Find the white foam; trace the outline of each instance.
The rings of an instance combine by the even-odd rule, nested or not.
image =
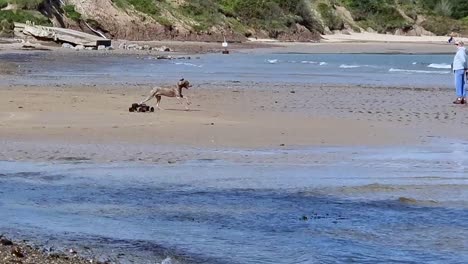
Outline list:
[[[358,65],[351,65],[343,64],[338,67],[340,68],[359,68],[363,66]]]
[[[278,63],[278,59],[268,59],[267,62],[271,64],[275,64]]]
[[[451,72],[447,71],[435,71],[417,70],[399,69],[395,68],[391,68],[390,67],[389,72],[396,72],[413,73],[419,73],[436,74],[447,74]]]
[[[190,63],[182,62],[175,62],[174,64],[178,65],[182,65],[187,66],[196,67],[200,68],[204,66],[200,65],[198,65]]]
[[[442,69],[451,69],[451,65],[449,64],[443,64],[445,63],[439,64],[436,63],[432,63],[427,66],[427,67],[431,68]]]
[[[326,62],[320,62],[319,65],[321,66],[329,64]]]
[[[161,264],[172,264],[173,262],[171,258],[169,257],[168,257],[162,261]]]

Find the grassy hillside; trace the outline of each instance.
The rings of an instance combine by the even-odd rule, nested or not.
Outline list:
[[[382,33],[393,32],[397,29],[406,29],[418,25],[439,35],[444,35],[453,31],[464,34],[468,34],[468,0],[462,0],[189,0],[109,0],[117,8],[127,13],[131,11],[143,14],[166,28],[181,23],[197,34],[210,34],[210,32],[222,29],[229,29],[245,36],[262,35],[273,37],[297,31],[298,27],[302,27],[313,33],[324,33],[330,30],[341,30],[345,28],[356,30],[369,29]],[[59,3],[59,0],[0,0],[0,8],[14,5],[13,10],[0,10],[0,17],[3,27],[9,22],[16,21],[22,22],[29,20],[39,24],[50,24],[52,17],[44,11],[44,6]],[[67,4],[61,8],[61,12],[72,21],[79,23],[82,19],[95,21],[93,17],[84,17],[74,8],[72,0],[63,0]],[[336,10],[339,5],[349,11],[353,21],[349,21],[344,15]]]

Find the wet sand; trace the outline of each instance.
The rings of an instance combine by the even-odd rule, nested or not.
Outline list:
[[[127,110],[133,102],[137,102],[144,98],[151,87],[142,86],[126,87],[83,86],[69,87],[37,87],[15,86],[1,87],[0,110],[0,130],[1,144],[0,159],[5,160],[50,160],[73,156],[81,156],[90,160],[123,160],[134,159],[157,158],[159,149],[169,146],[185,148],[228,149],[269,149],[302,148],[317,146],[374,146],[421,145],[429,143],[435,139],[467,139],[466,131],[468,124],[464,117],[468,107],[451,104],[452,91],[445,89],[438,90],[352,87],[309,87],[290,85],[286,87],[270,87],[260,84],[243,84],[231,83],[224,87],[196,85],[186,93],[192,103],[188,112],[174,99],[163,98],[161,106],[165,109],[151,113],[131,113]],[[126,146],[131,154],[117,153],[104,146]],[[130,149],[154,147],[154,152],[135,154],[140,152]],[[90,152],[86,154],[86,145],[102,146],[102,151],[95,147],[89,148]]]

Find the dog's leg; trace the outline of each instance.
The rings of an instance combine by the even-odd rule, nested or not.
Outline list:
[[[191,103],[188,98],[188,96],[183,97],[185,98],[186,102],[186,107],[185,105],[186,110],[189,110],[189,107],[188,107]]]
[[[176,98],[177,98],[179,104],[183,104],[183,103],[181,99],[183,98],[177,96]],[[185,106],[185,110],[189,110],[187,103]]]
[[[157,95],[155,96],[157,100],[157,104],[156,105],[157,109],[161,110],[165,110],[163,108],[159,107],[160,102],[162,98],[160,95]]]

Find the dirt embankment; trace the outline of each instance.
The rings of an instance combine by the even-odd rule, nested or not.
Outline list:
[[[186,16],[182,16],[170,9],[162,9],[162,20],[138,11],[133,8],[120,8],[111,0],[67,0],[65,3],[74,7],[77,12],[81,15],[81,20],[75,21],[69,18],[65,15],[64,6],[57,2],[51,1],[45,4],[42,12],[46,14],[51,20],[54,26],[70,28],[92,33],[96,30],[113,39],[122,39],[138,41],[161,40],[200,41],[219,42],[224,40],[224,37],[231,42],[240,42],[248,40],[246,35],[233,28],[231,24],[227,23],[222,23],[205,30],[195,30],[197,22]],[[318,32],[312,32],[305,27],[298,24],[294,24],[286,31],[278,32],[274,37],[280,40],[287,41],[306,41],[317,40],[321,37]],[[261,38],[271,37],[268,33],[261,30],[248,29],[249,36]]]

